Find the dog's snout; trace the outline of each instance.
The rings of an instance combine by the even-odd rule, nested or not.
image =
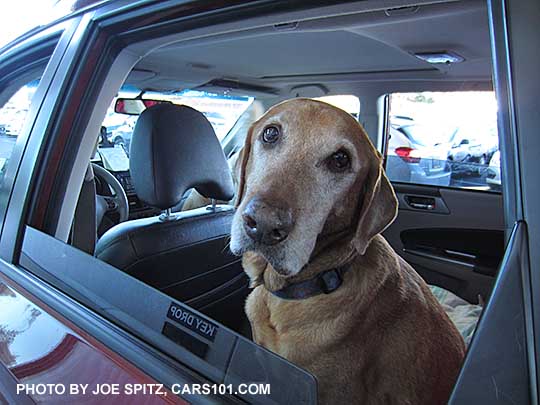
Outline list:
[[[242,213],[245,231],[250,238],[257,242],[268,245],[274,245],[286,239],[292,229],[294,223],[292,213],[290,209],[259,198],[253,198],[246,206]]]

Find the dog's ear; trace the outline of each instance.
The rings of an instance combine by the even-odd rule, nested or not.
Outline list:
[[[247,134],[243,148],[241,151],[241,156],[239,156],[240,166],[239,170],[238,187],[236,194],[235,202],[234,206],[237,208],[241,202],[244,193],[246,174],[246,168],[249,160],[252,144],[252,138],[253,130],[255,123],[250,126]]]
[[[377,158],[368,173],[367,178],[364,184],[364,194],[363,199],[359,202],[360,206],[360,211],[358,215],[358,222],[355,235],[353,242],[355,249],[362,255],[364,254],[373,237],[382,232],[392,223],[397,214],[398,203],[393,189],[382,167],[381,159]]]

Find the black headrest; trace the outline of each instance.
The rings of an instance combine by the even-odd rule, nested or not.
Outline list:
[[[130,151],[130,169],[133,184],[139,198],[149,205],[162,209],[170,208],[179,203],[186,190],[194,188],[205,197],[220,200],[228,201],[234,196],[234,189],[229,167],[220,144],[210,123],[202,113],[190,107],[171,104],[161,104],[146,109],[139,117],[132,136]]]

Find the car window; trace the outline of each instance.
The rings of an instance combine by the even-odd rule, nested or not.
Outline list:
[[[398,182],[500,192],[501,182],[500,156],[497,129],[497,106],[494,91],[464,91],[453,92],[394,93],[389,96],[389,113],[386,134],[387,143],[386,172],[391,181]]]
[[[0,184],[3,182],[7,165],[18,137],[20,135],[28,113],[32,98],[37,88],[39,81],[38,79],[24,85],[0,108]]]

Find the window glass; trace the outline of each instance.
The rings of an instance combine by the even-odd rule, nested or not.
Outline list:
[[[143,99],[163,100],[176,104],[189,106],[203,113],[213,126],[217,136],[220,141],[224,138],[243,112],[246,110],[254,99],[250,97],[227,96],[199,91],[186,90],[178,93],[170,93],[148,92],[144,93]],[[129,156],[129,149],[131,138],[138,116],[116,113],[115,108],[116,98],[109,109],[103,124],[106,130],[107,136],[107,141],[114,145],[120,145]],[[138,92],[130,91],[119,94],[119,97],[136,97]]]
[[[0,109],[0,184],[4,181],[7,164],[12,154],[17,139],[21,133],[24,124],[30,107],[33,96],[38,86],[39,80],[35,80],[21,87]]]
[[[387,148],[386,171],[390,181],[490,191],[500,191],[501,183],[500,160],[497,129],[497,106],[494,91],[467,91],[459,92],[394,93],[390,95],[387,134]]]
[[[0,32],[0,48],[27,32],[40,26],[44,26],[67,15],[81,6],[78,6],[74,3],[81,3],[81,1],[73,0],[43,0],[39,1],[31,0],[18,0],[20,1],[8,3],[4,2],[2,9],[2,29]]]

